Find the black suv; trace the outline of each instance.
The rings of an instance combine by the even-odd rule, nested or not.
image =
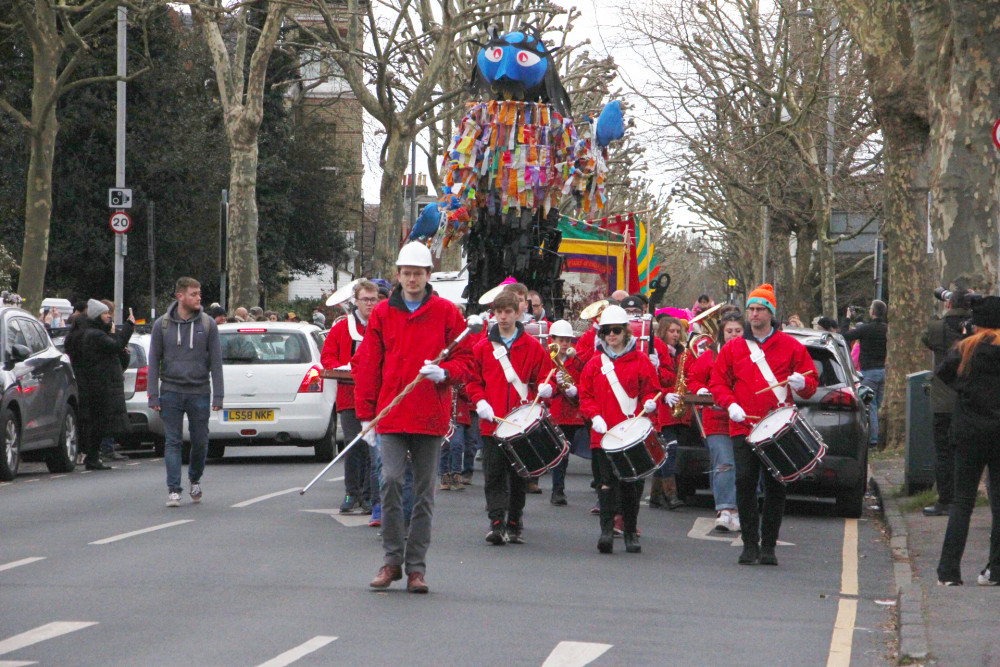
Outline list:
[[[797,397],[795,403],[804,419],[818,431],[828,447],[824,460],[802,479],[788,485],[789,494],[831,497],[835,498],[837,514],[856,518],[861,515],[866,490],[869,432],[868,405],[874,396],[869,388],[860,386],[861,378],[854,369],[846,343],[840,335],[804,328],[787,328],[783,331],[794,337],[807,348],[815,365],[820,387],[810,400]],[[694,495],[696,488],[708,488],[709,452],[698,439],[678,442],[677,479],[679,493],[683,496]]]
[[[44,461],[51,472],[69,473],[74,469],[77,451],[76,407],[78,398],[76,381],[68,357],[56,348],[42,324],[28,312],[19,307],[0,307],[0,432],[0,481],[11,481],[17,474],[21,461]]]

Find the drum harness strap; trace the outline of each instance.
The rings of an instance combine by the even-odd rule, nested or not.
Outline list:
[[[627,417],[634,416],[637,405],[637,398],[633,398],[627,395],[618,378],[614,369],[614,364],[606,354],[602,353],[601,356],[602,364],[601,371],[607,380],[618,402],[620,408]]]
[[[500,364],[504,372],[505,377],[509,384],[513,386],[523,402],[528,400],[528,387],[521,380],[513,367],[508,355],[508,351],[505,345],[495,341],[491,341],[494,351],[494,356]]]
[[[358,331],[356,318],[353,313],[347,316],[347,325],[349,332],[349,334],[353,342],[352,345],[352,354],[356,352],[358,344],[363,340],[363,335]]]
[[[772,390],[781,406],[786,403],[788,395],[788,390],[786,385],[776,386],[778,382],[772,370],[766,361],[765,354],[756,341],[745,339],[750,352],[750,358],[756,365],[769,385],[773,387]]]

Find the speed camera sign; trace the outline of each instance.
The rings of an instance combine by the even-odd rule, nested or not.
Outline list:
[[[124,212],[117,212],[111,215],[109,222],[111,228],[115,233],[124,234],[130,230],[132,225],[132,221],[129,215]]]

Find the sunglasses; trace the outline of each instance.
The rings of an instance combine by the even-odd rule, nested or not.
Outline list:
[[[599,332],[603,337],[610,334],[619,335],[624,332],[624,326],[609,326],[607,327],[601,327]]]

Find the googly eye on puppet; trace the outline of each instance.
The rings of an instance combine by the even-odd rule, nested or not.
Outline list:
[[[561,83],[552,54],[537,31],[529,28],[500,35],[494,27],[488,31],[489,41],[482,45],[477,57],[471,83],[472,90],[495,99],[529,101],[550,103],[559,114],[568,115],[570,111],[570,100]]]

